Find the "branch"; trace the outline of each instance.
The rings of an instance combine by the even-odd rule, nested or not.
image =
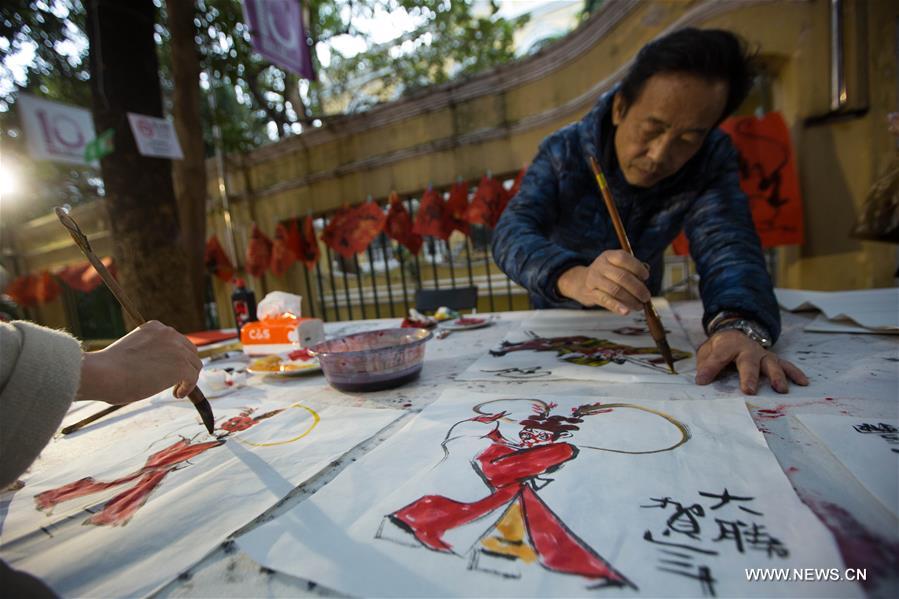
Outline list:
[[[258,104],[264,111],[269,119],[275,122],[278,126],[278,135],[279,139],[284,137],[284,126],[288,124],[284,115],[280,112],[273,108],[265,98],[259,86],[258,78],[262,73],[261,69],[254,74],[246,73],[250,75],[244,78],[252,95]]]

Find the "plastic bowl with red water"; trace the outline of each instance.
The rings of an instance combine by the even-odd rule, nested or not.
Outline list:
[[[426,342],[433,336],[429,330],[414,328],[393,328],[353,334],[326,341],[310,348],[313,353],[318,356],[325,377],[334,388],[348,392],[375,391],[397,387],[417,378],[422,368]]]

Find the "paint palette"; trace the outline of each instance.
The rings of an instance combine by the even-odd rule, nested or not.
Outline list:
[[[459,331],[483,328],[489,326],[493,323],[493,319],[489,317],[484,318],[473,316],[462,317],[455,320],[439,324],[440,329],[452,331]]]
[[[286,361],[281,364],[278,374],[282,376],[296,376],[314,372],[320,372],[322,369],[318,360],[313,358],[314,359],[305,362],[297,361]]]
[[[305,374],[321,371],[321,366],[317,358],[311,357],[291,360],[289,356],[284,356],[275,354],[256,359],[251,362],[247,368],[248,373],[260,375],[291,376],[299,376]]]
[[[234,352],[235,355],[224,355],[206,361],[199,375],[198,384],[206,397],[211,399],[229,394],[246,384],[247,359],[243,356],[242,352]]]

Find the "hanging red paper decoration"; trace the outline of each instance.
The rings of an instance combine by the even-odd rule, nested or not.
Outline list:
[[[472,224],[479,224],[494,228],[507,202],[505,189],[499,181],[489,176],[485,175],[481,180],[466,214],[466,220]]]
[[[76,264],[68,265],[56,272],[56,276],[67,286],[72,289],[84,293],[90,293],[103,283],[102,279],[88,261]],[[107,256],[100,260],[114,278],[116,274],[116,268],[112,257]]]
[[[298,218],[292,218],[287,222],[286,229],[286,238],[285,240],[287,247],[299,261],[303,253],[303,242],[300,230],[300,222]]]
[[[282,276],[293,263],[297,261],[297,255],[293,249],[289,246],[289,236],[288,229],[283,224],[279,223],[276,228],[271,254],[270,269],[275,276]]]
[[[5,293],[17,304],[22,307],[33,307],[37,305],[36,289],[37,279],[34,275],[28,274],[16,278],[6,288]]]
[[[431,236],[446,240],[453,229],[447,217],[446,206],[441,195],[429,187],[421,197],[417,214],[416,213],[413,230],[416,234],[424,236]]]
[[[721,124],[720,128],[729,134],[739,154],[740,187],[748,197],[753,221],[763,247],[768,248],[786,245],[801,245],[804,241],[802,201],[789,130],[781,114],[777,112],[770,112],[759,119],[754,116],[731,117]],[[689,245],[683,231],[671,246],[677,255],[686,255],[689,251]]]
[[[416,255],[420,252],[422,245],[422,237],[414,232],[412,220],[410,215],[396,192],[392,192],[389,197],[389,208],[386,219],[385,228],[385,232],[388,237],[396,241],[406,247],[412,254]]]
[[[91,289],[85,289],[83,285],[83,277],[88,271],[93,269],[89,262],[84,262],[76,264],[68,265],[56,272],[57,277],[67,286],[73,290],[86,293],[91,291]]]
[[[457,230],[466,235],[469,233],[469,223],[465,220],[467,211],[469,206],[468,201],[469,188],[467,183],[463,181],[458,181],[451,187],[449,198],[445,207],[448,219],[451,227],[450,231]]]
[[[311,215],[307,215],[303,222],[302,228],[299,232],[300,248],[299,256],[308,270],[312,270],[318,262],[320,255],[320,251],[314,228],[314,223]]]
[[[224,282],[230,281],[234,274],[234,268],[229,259],[216,235],[214,235],[207,240],[204,258],[204,262],[207,272],[217,277]]]
[[[245,264],[248,273],[257,278],[262,276],[269,267],[271,261],[272,249],[272,242],[254,223],[250,239],[247,248]]]
[[[38,303],[43,304],[54,301],[60,295],[60,288],[54,277],[47,271],[43,271],[36,277],[35,288],[35,298]]]
[[[375,202],[368,202],[355,208],[344,208],[335,213],[332,219],[323,231],[322,240],[337,253],[346,258],[351,258],[356,254],[365,250],[383,229],[387,217]]]
[[[82,273],[80,283],[81,289],[88,293],[93,291],[98,287],[104,283],[96,269],[89,265]],[[107,256],[101,259],[102,264],[104,265],[112,277],[115,278],[117,274],[114,262],[112,257]]]

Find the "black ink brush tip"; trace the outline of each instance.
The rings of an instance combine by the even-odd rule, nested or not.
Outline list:
[[[210,404],[198,387],[195,387],[193,391],[189,394],[189,398],[200,415],[205,426],[210,435],[214,435],[214,416]]]
[[[214,416],[209,403],[208,400],[206,400],[200,404],[196,404],[198,411],[207,430],[210,435],[214,435]]]
[[[674,364],[673,355],[671,351],[670,347],[666,339],[660,339],[656,341],[656,342],[661,353],[664,359],[670,370],[671,374],[677,374]]]

